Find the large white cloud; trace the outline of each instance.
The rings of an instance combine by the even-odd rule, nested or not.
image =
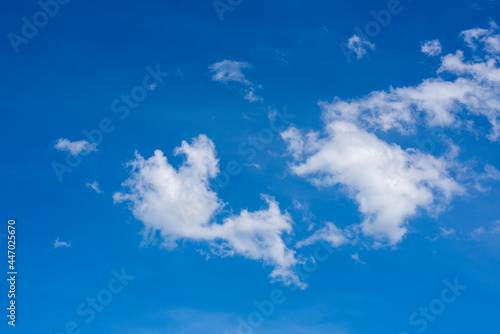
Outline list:
[[[294,174],[306,178],[319,187],[340,186],[355,201],[364,218],[360,226],[360,232],[377,240],[392,244],[399,242],[407,232],[408,220],[420,211],[426,211],[432,215],[439,213],[445,203],[454,196],[465,193],[465,188],[453,179],[453,172],[461,169],[456,160],[457,148],[450,143],[451,154],[438,157],[413,149],[404,149],[395,144],[389,144],[371,132],[395,130],[404,135],[415,133],[419,125],[479,131],[475,125],[478,117],[486,118],[491,125],[487,137],[494,142],[500,137],[500,39],[499,30],[495,23],[491,23],[488,29],[473,29],[464,31],[460,34],[472,55],[470,60],[465,60],[464,51],[459,51],[443,56],[437,73],[444,76],[423,80],[418,86],[391,88],[387,91],[375,91],[363,97],[346,101],[336,98],[331,103],[321,102],[325,131],[304,133],[292,127],[281,134],[288,145],[288,152],[295,159],[290,169]],[[330,224],[298,245],[304,245],[319,239],[329,240],[334,246],[346,243],[345,232]],[[462,120],[459,115],[466,115]]]
[[[292,173],[306,178],[319,187],[329,187],[341,184],[349,196],[357,202],[359,211],[365,216],[361,226],[364,234],[392,244],[399,242],[405,234],[407,220],[416,214],[418,208],[435,211],[443,200],[449,200],[452,196],[463,192],[462,187],[453,180],[448,171],[451,163],[444,158],[439,158],[411,149],[404,150],[397,145],[387,143],[353,123],[342,121],[334,121],[327,125],[324,136],[310,134],[305,138],[288,139],[293,132],[297,136],[297,130],[288,130],[284,136],[290,143],[303,140],[306,151],[294,152],[295,156],[304,155],[304,159],[291,166]]]
[[[271,277],[284,283],[302,285],[292,270],[297,263],[294,251],[288,248],[283,239],[283,234],[292,232],[292,220],[288,213],[281,212],[278,203],[270,197],[263,197],[268,207],[252,212],[244,210],[238,215],[233,214],[223,219],[222,223],[218,223],[215,218],[224,205],[215,192],[210,187],[210,180],[215,178],[219,171],[214,143],[204,135],[200,135],[190,144],[184,141],[175,151],[176,155],[182,154],[186,157],[184,163],[177,169],[168,163],[167,159],[160,150],[156,150],[153,157],[146,159],[136,153],[135,159],[128,164],[131,168],[131,177],[123,183],[125,190],[114,194],[114,202],[127,202],[135,217],[144,224],[146,235],[154,235],[159,232],[163,241],[163,246],[171,248],[176,246],[176,241],[183,239],[208,242],[214,252],[220,255],[229,255],[238,254],[250,259],[259,260],[274,267]]]
[[[488,137],[492,142],[498,140],[500,133],[500,36],[496,24],[491,23],[489,29],[474,29],[463,31],[461,34],[470,52],[476,53],[469,60],[465,60],[464,52],[459,50],[455,53],[449,54],[441,58],[441,66],[437,72],[444,75],[446,79],[438,77],[425,79],[418,86],[391,88],[387,91],[375,91],[363,97],[346,101],[336,98],[332,103],[324,102],[320,103],[327,121],[341,120],[351,121],[369,130],[379,129],[385,131],[392,129],[396,129],[402,133],[408,133],[414,131],[416,124],[423,118],[425,126],[473,129],[472,123],[477,116],[485,117],[489,122],[491,126]],[[460,119],[459,113],[465,110],[471,118],[466,120]]]

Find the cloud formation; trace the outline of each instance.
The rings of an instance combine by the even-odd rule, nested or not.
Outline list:
[[[180,147],[175,149],[175,155],[185,155],[185,162],[177,169],[169,164],[162,151],[156,150],[151,158],[145,159],[137,153],[134,160],[127,164],[131,169],[131,177],[124,182],[125,191],[115,193],[113,197],[115,202],[127,202],[134,216],[144,224],[146,237],[152,238],[158,232],[161,237],[163,247],[174,248],[178,240],[189,240],[209,243],[213,253],[223,256],[240,255],[250,259],[262,261],[266,264],[274,267],[270,277],[288,284],[301,284],[292,269],[298,262],[294,251],[288,248],[283,239],[283,235],[292,232],[292,220],[289,214],[280,210],[277,202],[272,197],[262,196],[268,207],[255,211],[242,210],[239,214],[231,214],[219,223],[214,219],[225,205],[215,192],[210,187],[210,181],[217,176],[219,169],[214,143],[205,135],[200,135],[189,144],[183,141]]]
[[[91,183],[87,182],[86,185],[88,187],[92,189],[96,192],[98,193],[102,193],[102,190],[101,190],[99,185],[97,181],[95,181]]]
[[[341,185],[346,193],[357,202],[359,211],[365,216],[360,228],[366,236],[393,244],[400,242],[407,230],[406,225],[408,219],[416,214],[418,208],[435,211],[439,207],[439,203],[450,199],[454,195],[463,193],[462,187],[455,182],[449,174],[450,162],[443,158],[438,158],[413,149],[403,149],[397,145],[387,143],[353,123],[342,121],[335,121],[327,124],[323,137],[318,133],[309,133],[308,137],[302,136],[292,140],[284,136],[288,143],[303,141],[305,144],[298,146],[306,148],[301,152],[291,152],[295,156],[305,156],[290,167],[291,171],[296,175],[307,179],[319,187],[331,187]],[[338,235],[338,242],[342,241],[342,232],[330,229],[324,232],[333,236]],[[288,147],[293,151],[293,145]],[[298,134],[297,130],[292,131]]]
[[[69,248],[71,245],[72,244],[62,241],[60,241],[59,236],[55,241],[53,245],[54,245],[54,249],[61,247]]]
[[[370,42],[355,34],[349,38],[347,45],[347,48],[351,50],[356,54],[357,58],[357,59],[361,59],[366,53],[367,55],[367,50],[372,50],[375,48],[375,44]]]
[[[90,143],[86,140],[76,141],[72,142],[65,138],[61,138],[55,144],[54,148],[60,151],[66,151],[70,153],[75,156],[81,154],[85,154],[89,153],[93,151],[97,151],[96,144],[94,143]]]
[[[212,73],[212,80],[215,81],[220,82],[227,85],[232,82],[240,83],[244,88],[245,95],[244,98],[251,102],[262,102],[263,98],[256,95],[255,92],[255,88],[261,88],[245,78],[245,76],[242,71],[244,69],[248,69],[252,67],[249,63],[245,62],[241,62],[228,60],[223,60],[223,61],[215,63],[209,66],[209,69]]]
[[[440,42],[436,39],[437,40],[425,41],[421,46],[421,52],[422,52],[428,56],[431,57],[439,55],[442,51],[442,47]]]
[[[307,238],[298,242],[295,247],[299,248],[314,244],[319,241],[322,240],[329,242],[333,247],[338,247],[348,243],[352,239],[352,235],[348,232],[344,231],[340,229],[333,223],[327,222],[325,227],[314,232],[314,234]]]
[[[491,23],[488,29],[472,29],[463,31],[460,35],[469,49],[474,53],[470,60],[465,60],[464,52],[460,50],[442,57],[437,74],[446,74],[446,79],[438,77],[426,79],[418,86],[393,88],[388,91],[375,91],[363,97],[345,101],[336,97],[331,103],[319,102],[323,111],[324,131],[304,133],[296,128],[290,128],[281,134],[294,161],[290,168],[293,174],[303,177],[319,187],[339,187],[355,200],[364,218],[359,227],[362,234],[374,239],[376,243],[397,244],[407,232],[408,221],[422,211],[432,215],[438,214],[453,197],[465,193],[465,188],[454,179],[453,172],[463,167],[456,160],[458,148],[449,142],[450,152],[440,157],[386,142],[375,136],[374,131],[388,132],[392,130],[404,135],[415,134],[417,126],[434,127],[445,127],[478,133],[476,123],[486,119],[491,124],[487,138],[492,141],[498,140],[500,133],[500,40],[499,29],[495,23]],[[319,239],[328,240],[334,245],[343,243],[344,232],[329,225],[298,245],[311,243]],[[430,41],[423,50],[435,54],[438,50],[436,41]],[[494,177],[496,169],[487,166],[490,177]]]
[[[391,88],[387,91],[375,91],[363,97],[346,101],[336,98],[331,103],[325,102],[319,103],[324,110],[324,116],[329,121],[340,120],[353,122],[366,129],[387,131],[393,129],[405,134],[414,132],[418,121],[429,127],[447,127],[472,131],[477,131],[474,121],[480,118],[486,119],[490,124],[491,128],[487,137],[492,141],[498,140],[500,133],[500,36],[496,24],[491,23],[489,29],[474,29],[463,31],[460,35],[464,40],[470,51],[477,53],[469,60],[465,60],[464,52],[460,50],[455,53],[449,54],[441,58],[441,65],[437,73],[446,75],[446,79],[438,77],[425,79],[418,86]],[[463,118],[464,110],[467,117]]]

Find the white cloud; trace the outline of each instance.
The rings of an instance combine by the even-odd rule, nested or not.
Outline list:
[[[481,236],[482,236],[486,234],[493,234],[500,233],[500,221],[496,221],[495,223],[490,226],[481,226],[472,231],[469,235],[470,238],[475,240],[479,240]]]
[[[216,222],[215,217],[225,205],[210,187],[210,181],[220,172],[214,144],[207,136],[201,135],[190,144],[184,141],[175,151],[176,155],[182,154],[186,157],[184,162],[177,170],[168,163],[167,159],[160,150],[156,150],[153,156],[146,160],[136,152],[135,159],[127,164],[132,168],[130,177],[123,185],[127,190],[113,194],[114,202],[127,202],[135,217],[145,225],[145,236],[154,236],[158,231],[165,247],[174,248],[178,240],[190,240],[209,243],[213,252],[222,256],[240,255],[250,259],[259,260],[274,267],[270,276],[287,284],[301,285],[292,268],[298,263],[294,251],[288,248],[282,238],[284,234],[292,232],[292,221],[288,213],[280,211],[278,203],[272,198],[264,196],[267,208],[251,212],[243,209],[239,215],[233,214],[223,219],[221,223]]]
[[[351,254],[351,258],[355,261],[360,264],[367,264],[361,260],[360,260],[358,252],[353,253],[355,254]]]
[[[484,227],[482,226],[478,228],[477,228],[473,231],[470,234],[471,239],[479,239],[479,237],[485,233],[486,233],[486,231]]]
[[[323,240],[328,242],[334,247],[338,247],[343,245],[349,242],[352,238],[351,233],[342,230],[335,226],[335,223],[327,222],[325,227],[316,231],[313,235],[297,243],[296,246],[298,248],[314,244],[318,241]]]
[[[304,177],[319,187],[332,187],[340,184],[348,195],[357,202],[359,211],[365,216],[361,226],[362,232],[366,235],[393,244],[399,242],[406,233],[407,220],[416,214],[419,207],[434,213],[439,211],[440,204],[450,199],[454,195],[463,193],[463,188],[452,179],[448,171],[451,163],[444,158],[439,158],[411,149],[404,150],[395,144],[390,145],[352,123],[341,121],[327,123],[324,139],[311,135],[305,140],[304,149],[301,153],[305,156],[304,162],[300,160],[290,168],[294,174]],[[312,236],[308,243],[316,240],[319,236]],[[288,144],[295,141],[288,138]],[[334,230],[333,236],[339,234]]]
[[[301,157],[304,150],[304,141],[298,129],[292,126],[289,127],[289,128],[280,134],[283,140],[287,141],[287,152],[292,155],[295,159],[299,159]]]
[[[176,148],[175,155],[181,154],[186,156],[184,163],[177,170],[169,164],[162,151],[156,150],[153,156],[146,160],[136,152],[135,159],[127,164],[132,168],[131,176],[123,185],[129,190],[123,193],[116,193],[112,196],[116,202],[128,201],[135,217],[145,223],[146,232],[160,231],[164,241],[164,246],[175,247],[175,241],[182,238],[203,238],[206,232],[206,226],[223,206],[216,193],[210,189],[209,182],[219,173],[218,160],[215,155],[215,147],[212,141],[201,134],[191,145],[183,141],[181,147]]]
[[[465,40],[467,45],[475,49],[481,47],[481,53],[476,55],[469,61],[465,61],[464,53],[460,51],[444,56],[438,74],[445,73],[449,76],[455,76],[455,79],[447,80],[438,77],[426,79],[419,85],[407,87],[391,88],[387,91],[375,91],[361,98],[346,101],[336,98],[332,103],[320,102],[321,106],[324,110],[324,116],[328,121],[341,120],[353,122],[369,130],[379,129],[385,131],[395,129],[405,134],[413,132],[418,122],[424,120],[425,125],[433,127],[439,126],[475,130],[473,120],[478,116],[486,118],[492,126],[488,138],[493,141],[497,140],[500,136],[500,37],[497,33],[498,29],[493,23],[489,29],[475,29],[464,31],[461,35]],[[460,119],[459,113],[465,111],[471,119]]]
[[[364,39],[357,35],[354,35],[349,38],[347,45],[348,48],[356,53],[357,58],[360,59],[366,54],[368,49],[373,49],[375,48],[375,44],[368,41]]]
[[[242,69],[251,68],[250,64],[246,62],[242,62],[227,60],[220,61],[222,62],[215,63],[209,66],[209,70],[213,73],[212,80],[217,81],[224,83],[234,82],[238,82],[244,85],[252,85],[252,83],[246,79],[243,73],[242,74]]]
[[[475,28],[463,31],[462,31],[460,35],[464,40],[468,47],[475,51],[479,47],[483,46],[484,50],[489,53],[500,53],[500,37],[498,33],[499,28],[495,22],[491,21],[488,29],[479,28]]]
[[[458,147],[449,142],[450,152],[439,158],[411,148],[404,149],[397,145],[387,143],[370,132],[395,130],[404,135],[414,134],[419,126],[445,127],[477,133],[476,118],[480,116],[488,120],[491,126],[490,132],[487,136],[492,142],[500,138],[500,36],[496,24],[492,23],[488,29],[472,29],[461,33],[468,47],[479,52],[466,62],[463,51],[443,56],[438,74],[445,73],[447,77],[456,76],[451,80],[439,78],[424,79],[418,86],[393,88],[388,91],[375,91],[363,97],[346,101],[336,98],[330,103],[320,101],[325,127],[324,132],[310,132],[305,135],[295,128],[290,128],[281,135],[288,145],[288,153],[294,157],[295,163],[290,167],[293,173],[307,179],[319,187],[339,187],[357,202],[359,211],[365,216],[360,228],[364,235],[374,238],[376,242],[384,241],[392,245],[401,241],[407,231],[408,221],[422,210],[431,215],[437,215],[454,196],[466,193],[464,187],[456,182],[451,173],[456,171],[461,178],[465,172],[459,170],[464,166],[455,161],[459,152]],[[487,165],[483,176],[475,176],[476,182],[486,178],[497,178],[498,172],[494,167]],[[325,231],[319,231],[306,242],[312,242]],[[465,120],[458,117],[461,112],[466,112]]]
[[[250,102],[262,102],[263,98],[256,95],[254,90],[257,88],[261,88],[245,78],[245,76],[242,71],[244,69],[248,69],[252,67],[249,63],[245,62],[241,62],[228,60],[223,60],[223,61],[215,63],[209,66],[209,69],[212,73],[212,80],[220,82],[226,84],[233,82],[239,83],[244,86],[244,90],[245,94],[244,98]]]
[[[484,171],[482,172],[468,171],[468,176],[470,176],[475,183],[474,185],[475,189],[482,192],[491,190],[491,180],[496,181],[500,180],[500,171],[494,167],[488,164],[484,165]]]
[[[59,238],[57,238],[54,243],[53,246],[54,244],[54,249],[61,247],[69,248],[71,245],[72,244],[62,241],[61,242]]]
[[[151,84],[147,87],[147,88],[152,91],[153,91],[158,87],[158,83],[156,82]]]
[[[98,193],[102,193],[102,190],[101,190],[97,181],[95,181],[91,183],[87,182],[86,185],[88,187],[92,189],[96,192]]]
[[[441,234],[441,236],[446,237],[450,236],[451,235],[456,235],[456,230],[452,228],[448,229],[447,229],[443,227],[440,228]]]
[[[282,213],[277,202],[272,198],[263,196],[269,208],[251,212],[244,210],[238,215],[232,215],[224,220],[222,225],[217,224],[211,225],[215,238],[223,241],[216,246],[225,254],[232,255],[236,253],[255,260],[262,260],[266,263],[275,267],[270,276],[274,279],[284,282],[288,284],[292,283],[302,286],[295,275],[291,270],[297,263],[294,251],[288,248],[282,238],[283,233],[292,233],[292,220],[288,213]]]
[[[442,47],[440,42],[436,39],[437,40],[425,41],[421,46],[421,52],[422,52],[428,56],[432,57],[441,54],[442,50]]]
[[[94,143],[90,143],[84,140],[72,142],[67,139],[62,138],[57,141],[54,147],[55,148],[60,151],[66,151],[70,152],[74,156],[81,154],[85,154],[89,153],[93,151],[97,151],[96,144]]]
[[[249,90],[248,90],[245,96],[244,95],[244,99],[248,100],[250,102],[262,102],[263,100],[263,98],[255,95],[253,88]]]
[[[302,203],[297,200],[298,199],[293,199],[293,203],[295,210],[299,211],[301,213],[302,217],[302,221],[307,223],[308,225],[307,231],[311,231],[315,226],[314,221],[315,217],[314,216],[310,211],[308,206],[306,203]]]

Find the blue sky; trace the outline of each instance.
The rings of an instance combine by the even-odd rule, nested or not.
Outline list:
[[[108,1],[99,3],[40,1],[3,2],[0,13],[4,38],[0,46],[3,74],[2,206],[5,223],[10,216],[17,219],[18,313],[16,328],[1,323],[7,332],[32,333],[337,333],[341,334],[416,333],[493,333],[498,327],[500,210],[498,205],[500,172],[500,33],[499,1],[310,1],[288,0],[267,2],[237,1]]]

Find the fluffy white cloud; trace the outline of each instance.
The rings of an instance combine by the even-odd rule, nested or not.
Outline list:
[[[186,157],[184,163],[176,170],[167,160],[161,151],[156,150],[153,157],[145,159],[136,153],[135,159],[127,164],[132,168],[130,178],[124,183],[125,191],[113,194],[114,202],[127,202],[135,217],[145,225],[145,234],[152,238],[159,231],[163,242],[163,246],[171,248],[176,246],[176,241],[183,239],[208,242],[214,253],[224,256],[237,254],[255,260],[260,260],[275,268],[270,276],[287,284],[301,284],[292,269],[298,262],[295,256],[295,252],[287,247],[282,237],[286,233],[292,233],[292,221],[288,213],[281,212],[278,204],[274,199],[264,196],[267,208],[252,212],[244,210],[238,215],[233,214],[218,223],[215,218],[224,205],[215,192],[210,188],[210,180],[215,178],[219,171],[214,143],[204,135],[200,135],[190,144],[184,141],[175,151],[176,155],[182,154]]]
[[[239,83],[244,86],[245,95],[244,98],[251,102],[261,102],[264,100],[255,94],[255,88],[261,88],[245,78],[245,76],[241,70],[246,69],[252,68],[250,64],[246,62],[242,62],[227,60],[223,60],[223,61],[215,63],[209,66],[209,69],[212,73],[212,80],[220,82],[226,84],[233,82]]]
[[[223,225],[215,224],[211,226],[215,238],[223,241],[217,246],[223,253],[231,255],[235,253],[256,260],[261,260],[275,267],[270,276],[275,279],[282,281],[288,284],[291,283],[302,286],[295,275],[291,270],[297,263],[294,251],[288,248],[282,238],[283,233],[292,233],[292,220],[288,213],[282,213],[277,202],[272,198],[264,196],[265,201],[267,202],[268,208],[253,212],[244,210],[238,215],[233,215],[223,220]]]
[[[186,156],[185,162],[177,170],[169,164],[162,151],[156,150],[153,156],[146,160],[136,152],[135,159],[127,164],[132,168],[131,177],[123,184],[129,190],[123,193],[117,192],[112,196],[116,202],[128,201],[135,217],[145,223],[147,233],[159,231],[164,239],[164,246],[174,247],[176,240],[183,238],[201,239],[206,235],[207,227],[216,212],[222,208],[223,204],[209,186],[210,179],[214,178],[219,171],[218,160],[215,155],[215,145],[206,136],[201,135],[190,144],[184,141],[175,151],[176,155],[182,154]]]
[[[442,202],[449,200],[452,196],[464,192],[463,188],[453,180],[448,171],[452,164],[444,158],[439,158],[411,149],[403,149],[397,145],[386,143],[372,134],[352,123],[341,121],[334,121],[327,124],[324,138],[310,134],[304,141],[305,150],[299,153],[305,156],[304,161],[299,161],[290,167],[293,173],[306,178],[319,187],[329,187],[339,185],[357,202],[359,211],[365,216],[360,229],[366,235],[393,244],[400,242],[407,230],[406,225],[408,219],[417,213],[418,207],[434,212],[438,211]],[[313,241],[326,232],[335,236],[341,236],[340,232],[331,228],[313,236]],[[344,240],[340,238],[334,243],[340,243]],[[287,139],[289,143],[294,141]]]
[[[296,160],[291,166],[292,173],[305,178],[319,187],[339,187],[357,202],[359,211],[364,215],[359,232],[374,239],[377,247],[381,241],[393,245],[402,240],[407,231],[408,220],[423,211],[433,215],[438,214],[450,199],[465,192],[465,188],[453,179],[453,172],[461,179],[466,174],[477,182],[497,176],[496,168],[487,165],[484,174],[471,173],[467,165],[456,162],[459,149],[449,141],[450,152],[441,157],[435,157],[412,148],[404,149],[397,145],[383,141],[371,132],[395,130],[404,135],[416,133],[418,126],[437,127],[448,127],[459,130],[463,129],[479,133],[476,123],[478,116],[487,119],[492,127],[487,136],[492,142],[500,138],[500,36],[496,24],[491,23],[489,29],[472,29],[461,32],[464,42],[475,54],[468,61],[461,50],[442,57],[438,74],[446,74],[446,79],[440,77],[425,79],[418,86],[393,88],[387,91],[375,91],[363,97],[345,101],[336,97],[331,103],[321,102],[320,106],[323,110],[324,131],[304,133],[292,127],[281,134],[288,146],[288,152]],[[329,225],[298,244],[302,245],[329,238],[332,245],[344,243],[345,232]],[[433,40],[422,50],[436,53],[438,44]],[[352,226],[357,233],[356,226]]]
[[[57,238],[54,243],[53,246],[54,244],[54,249],[61,247],[69,248],[71,245],[72,244],[62,241],[61,242],[59,238]]]
[[[421,52],[422,52],[428,56],[432,57],[441,54],[442,50],[442,47],[440,42],[436,38],[436,40],[427,41],[421,44]]]
[[[498,34],[499,28],[497,24],[493,21],[491,21],[488,29],[479,28],[475,28],[467,30],[461,32],[461,36],[464,40],[469,48],[471,48],[474,52],[478,47],[480,48],[482,47],[487,53],[494,54],[498,54],[500,51],[500,37]]]
[[[353,51],[356,55],[358,59],[360,59],[366,54],[368,49],[374,49],[376,45],[364,39],[357,35],[354,35],[349,38],[347,45],[347,48]]]
[[[84,140],[72,142],[64,138],[60,138],[56,143],[54,147],[55,148],[60,151],[66,151],[70,152],[74,156],[81,154],[85,154],[89,153],[93,151],[97,151],[96,144],[94,143],[90,143]]]
[[[375,91],[361,98],[345,101],[337,98],[331,103],[323,102],[319,105],[324,109],[325,117],[328,121],[341,120],[353,122],[366,129],[374,130],[379,129],[384,131],[395,129],[403,133],[413,132],[418,121],[424,119],[426,126],[433,126],[475,129],[473,125],[473,119],[461,119],[459,113],[464,111],[472,118],[479,116],[487,119],[491,125],[491,129],[488,138],[493,141],[499,140],[500,132],[500,37],[497,26],[493,22],[488,29],[475,29],[464,31],[461,35],[469,47],[479,52],[467,62],[462,51],[444,56],[438,74],[445,73],[456,77],[450,81],[438,77],[425,79],[419,86],[392,88],[388,91]]]

